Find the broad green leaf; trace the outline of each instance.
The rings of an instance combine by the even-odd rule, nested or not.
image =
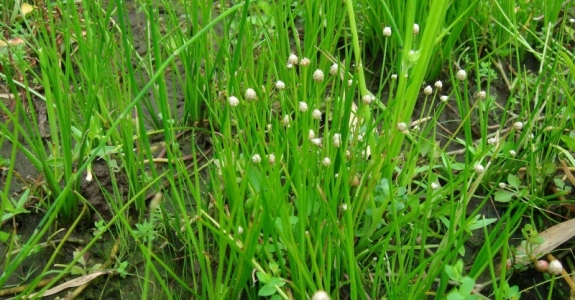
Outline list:
[[[267,284],[260,288],[260,289],[258,293],[258,296],[263,297],[271,296],[277,292],[273,284]]]
[[[504,203],[509,202],[513,199],[514,193],[507,191],[501,190],[494,192],[494,197],[495,201]]]
[[[259,281],[267,284],[268,283],[271,281],[272,277],[268,274],[261,272],[257,272],[256,275]]]
[[[461,284],[459,288],[460,294],[465,295],[470,295],[474,288],[475,284],[475,280],[472,278],[468,277],[464,277],[461,281]]]
[[[510,174],[508,176],[508,183],[516,189],[520,189],[519,188],[521,184],[521,183],[519,179],[516,175]]]

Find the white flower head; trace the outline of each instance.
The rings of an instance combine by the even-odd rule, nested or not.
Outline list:
[[[305,67],[309,66],[311,62],[309,58],[305,57],[303,58],[302,58],[299,64],[300,66]]]
[[[396,74],[392,74],[391,77],[392,80],[396,80],[398,77],[398,75]]]
[[[288,64],[293,65],[291,66],[296,65],[298,64],[298,59],[297,55],[292,53],[292,54],[289,55],[288,60]]]
[[[482,167],[482,165],[478,163],[478,165],[477,163],[474,167],[475,172],[478,174],[479,174],[483,173],[485,169],[483,165]]]
[[[311,140],[312,144],[314,144],[316,146],[321,147],[322,143],[322,142],[321,138],[315,138]]]
[[[315,133],[313,129],[310,129],[308,133],[308,139],[311,140],[315,139]]]
[[[347,211],[348,209],[348,207],[346,203],[343,203],[341,206],[341,207],[343,211]]]
[[[510,150],[509,153],[512,157],[515,157],[517,154],[515,150]]]
[[[562,263],[557,260],[554,260],[550,262],[548,268],[548,272],[553,275],[559,275],[562,273],[563,269]]]
[[[322,161],[322,165],[326,167],[329,167],[331,165],[331,161],[329,157],[325,157]]]
[[[299,102],[299,111],[302,112],[306,112],[308,110],[308,106],[306,102]]]
[[[244,231],[243,227],[242,226],[238,226],[237,233],[240,235],[242,235]]]
[[[290,116],[286,114],[286,116],[285,114],[281,121],[283,125],[289,128],[290,124]]]
[[[268,155],[268,162],[272,165],[274,165],[276,160],[275,154],[272,153]]]
[[[279,80],[275,83],[275,87],[279,90],[282,90],[286,88],[284,87],[286,87],[284,82],[280,80]]]
[[[504,189],[506,188],[506,184],[504,182],[500,182],[498,185],[499,188]]]
[[[347,81],[349,87],[351,87],[353,83],[353,79],[349,79],[348,82]]]
[[[447,102],[449,99],[450,98],[446,95],[442,95],[440,98],[441,101],[443,102]]]
[[[442,87],[442,82],[440,81],[436,81],[434,85],[437,89],[441,89]]]
[[[261,162],[261,160],[262,160],[260,155],[258,154],[254,154],[252,157],[252,162],[255,164],[257,164]]]
[[[385,27],[383,30],[383,35],[386,37],[390,37],[392,35],[392,31],[391,27]]]
[[[432,185],[431,186],[432,190],[436,190],[440,188],[441,187],[439,183],[435,182],[434,182],[430,184]]]
[[[407,124],[405,122],[401,122],[397,124],[397,129],[402,132],[406,131],[407,129]]]
[[[333,139],[333,143],[334,147],[340,147],[341,145],[342,140],[341,135],[342,134],[337,133],[335,135],[334,133]]]
[[[484,91],[479,91],[478,93],[477,91],[476,97],[481,100],[487,99],[486,98],[486,92]]]
[[[247,90],[246,88],[245,95],[246,99],[251,100],[257,100],[258,98],[256,93],[254,89],[250,88],[248,88]]]
[[[461,81],[465,80],[467,76],[466,71],[464,70],[459,70],[456,74],[456,78]]]
[[[431,95],[433,91],[432,87],[429,85],[425,87],[424,90],[424,94],[427,95]]]
[[[234,96],[230,96],[228,99],[228,102],[230,106],[235,107],[239,104],[239,100],[238,98]]]
[[[289,63],[287,63],[286,66],[287,69],[292,69],[293,68],[293,64]]]
[[[575,18],[571,18],[570,17],[569,22],[573,24],[574,22],[575,24]]]
[[[524,124],[521,122],[515,122],[513,125],[513,127],[514,129],[519,131],[523,128]]]
[[[489,138],[487,141],[488,144],[491,145],[496,145],[498,142],[498,138],[496,137],[491,137],[493,138]]]
[[[362,103],[366,105],[370,105],[375,99],[375,96],[367,94],[362,97]]]
[[[318,69],[314,71],[313,76],[313,80],[316,82],[322,82],[324,79],[324,74],[322,70]]]
[[[330,75],[337,75],[339,67],[340,66],[336,63],[334,63],[330,68],[330,72],[329,70]]]
[[[330,300],[330,298],[326,292],[324,291],[318,291],[314,293],[311,299],[312,300]]]
[[[414,23],[413,27],[413,31],[414,35],[417,35],[418,34],[420,29],[418,24],[416,23]]]
[[[312,118],[317,120],[321,120],[322,116],[322,114],[320,110],[316,109],[315,108],[312,112]]]

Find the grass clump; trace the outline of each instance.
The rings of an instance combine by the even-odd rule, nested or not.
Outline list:
[[[29,6],[14,2],[1,6],[0,76],[4,82],[0,146],[5,174],[2,197],[2,285],[14,289],[0,292],[21,297],[54,293],[64,278],[82,282],[72,295],[84,294],[90,282],[100,299],[116,293],[128,298],[166,298],[377,299],[472,299],[481,298],[514,299],[541,285],[559,286],[540,298],[566,295],[565,286],[555,276],[541,277],[541,283],[514,282],[529,266],[512,263],[523,238],[526,250],[541,242],[537,233],[571,216],[572,202],[569,198],[571,167],[575,165],[572,127],[574,68],[569,3],[543,6],[531,3],[473,1],[468,5],[438,0],[429,5],[415,1],[267,2],[203,5],[194,1],[159,1],[59,2]],[[35,229],[26,234],[18,223],[33,219]],[[33,181],[19,174],[26,167],[40,179]],[[128,294],[113,282],[128,285],[133,293]],[[527,250],[530,260],[544,254]],[[42,263],[31,262],[33,256],[43,257]]]

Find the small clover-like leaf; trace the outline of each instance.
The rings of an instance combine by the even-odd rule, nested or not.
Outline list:
[[[499,190],[494,193],[494,197],[495,201],[504,203],[509,202],[513,199],[514,193],[507,191],[503,190]]]
[[[516,189],[519,189],[521,184],[520,180],[519,179],[516,175],[510,174],[508,176],[508,183]]]

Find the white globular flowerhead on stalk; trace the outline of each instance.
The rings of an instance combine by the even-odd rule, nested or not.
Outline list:
[[[299,102],[299,111],[302,112],[306,112],[308,110],[308,106],[306,102]]]
[[[353,79],[349,79],[347,83],[348,83],[348,87],[351,87],[353,83]]]
[[[287,69],[292,69],[293,68],[293,64],[289,63],[287,63],[286,66]]]
[[[554,260],[550,262],[548,268],[548,272],[553,275],[559,275],[562,273],[563,269],[562,263],[557,260]]]
[[[275,86],[278,90],[282,90],[286,88],[284,87],[286,87],[284,82],[280,80],[278,80],[275,85]]]
[[[346,203],[344,203],[341,205],[341,209],[344,211],[347,211],[348,209],[348,207]]]
[[[450,98],[446,95],[442,95],[440,98],[441,101],[443,102],[447,102],[449,99]]]
[[[475,172],[478,174],[479,174],[483,173],[485,169],[482,165],[478,163],[478,165],[477,163],[474,167]]]
[[[300,66],[305,67],[309,66],[311,63],[310,59],[306,57],[302,58],[302,59],[299,64]]]
[[[339,67],[340,66],[336,63],[334,63],[330,68],[330,72],[329,70],[330,75],[337,75]]]
[[[434,85],[437,89],[441,89],[442,87],[442,82],[440,81],[436,81]]]
[[[331,161],[329,157],[325,157],[322,161],[322,165],[326,167],[329,167],[331,165]]]
[[[316,109],[314,109],[312,113],[312,118],[317,120],[321,120],[322,114],[320,110]]]
[[[310,129],[308,133],[308,139],[311,140],[315,139],[315,133],[313,129]]]
[[[398,77],[398,75],[396,74],[392,74],[391,77],[392,80],[396,80]]]
[[[496,137],[492,137],[488,139],[487,142],[490,145],[496,145],[498,142],[498,138]]]
[[[340,147],[341,145],[342,140],[341,135],[342,134],[337,133],[335,135],[334,133],[333,139],[333,143],[334,147]]]
[[[252,162],[255,164],[257,164],[261,162],[261,160],[262,160],[260,155],[258,154],[254,154],[252,157]]]
[[[418,24],[416,22],[413,27],[413,31],[414,35],[417,35],[418,34],[420,29]]]
[[[456,74],[456,78],[461,81],[465,80],[467,76],[466,71],[464,70],[459,70]]]
[[[375,99],[375,96],[367,94],[362,97],[362,103],[366,105],[370,105]]]
[[[268,161],[270,165],[274,165],[276,160],[275,154],[272,153],[268,155]]]
[[[286,116],[285,114],[281,121],[283,125],[289,128],[290,126],[290,116],[286,114]]]
[[[318,69],[314,71],[313,76],[313,80],[316,82],[322,82],[324,79],[324,74],[322,70]]]
[[[385,27],[383,30],[383,35],[386,37],[390,37],[392,35],[392,31],[391,27]]]
[[[242,235],[244,231],[243,227],[239,226],[238,225],[237,233],[240,235]]]
[[[248,88],[247,90],[246,88],[245,95],[246,99],[251,100],[257,100],[257,95],[254,89],[250,88]]]
[[[318,291],[314,293],[311,299],[312,300],[330,300],[329,296],[328,295],[325,291]]]
[[[510,156],[515,157],[517,154],[515,150],[510,150],[509,152]]]
[[[316,146],[321,147],[322,143],[322,140],[319,138],[315,138],[310,141]]]
[[[431,186],[432,190],[436,190],[440,188],[441,186],[438,184],[440,183],[434,182],[430,184],[432,185]]]
[[[424,94],[427,95],[431,95],[433,91],[432,87],[429,85],[425,87],[424,90]]]
[[[234,96],[230,96],[228,99],[228,102],[230,106],[235,107],[239,104],[239,100],[238,98]]]
[[[514,129],[519,131],[523,128],[524,124],[521,122],[515,122],[513,125],[513,127]]]
[[[288,60],[288,64],[293,65],[291,66],[296,65],[298,64],[298,59],[297,55],[296,55],[292,53],[292,54],[289,55]]]
[[[407,124],[403,122],[401,122],[397,124],[397,129],[402,132],[406,131],[407,129]]]
[[[506,184],[503,182],[502,182],[498,184],[499,188],[504,189],[506,188]]]
[[[486,98],[486,92],[484,91],[479,91],[478,93],[477,91],[476,97],[481,100],[485,100]]]

